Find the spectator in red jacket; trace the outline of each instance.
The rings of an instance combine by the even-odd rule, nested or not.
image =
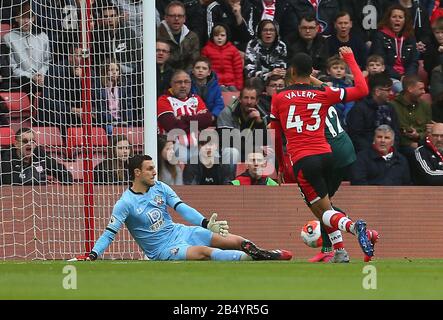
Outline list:
[[[212,30],[211,34],[211,38],[203,48],[201,53],[210,59],[212,65],[212,69],[218,76],[220,87],[221,85],[223,91],[240,91],[243,87],[243,62],[239,51],[229,40],[230,36],[228,27],[221,24],[216,24]]]

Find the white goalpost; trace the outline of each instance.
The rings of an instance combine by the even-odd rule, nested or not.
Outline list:
[[[108,224],[114,203],[129,184],[129,179],[124,170],[125,159],[132,154],[145,153],[157,158],[156,88],[155,73],[155,1],[98,0],[30,0],[2,9],[1,33],[0,114],[1,167],[0,176],[0,260],[13,259],[68,259],[88,252]],[[104,259],[144,259],[143,255],[125,228],[104,255]]]

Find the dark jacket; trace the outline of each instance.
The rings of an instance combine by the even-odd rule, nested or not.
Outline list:
[[[372,146],[371,148],[364,150],[357,154],[357,159],[351,167],[351,178],[350,180],[352,185],[382,185],[387,186],[406,185],[410,185],[411,182],[408,162],[404,156],[394,149],[392,157],[390,160],[385,160]]]
[[[390,77],[392,78],[399,79],[404,75],[413,75],[418,73],[418,61],[419,55],[416,46],[416,39],[412,36],[405,38],[402,41],[394,36],[392,32],[384,28],[383,31],[379,30],[375,35],[371,48],[371,54],[378,54],[384,58],[385,65]],[[397,58],[397,47],[401,45],[401,62],[404,68],[404,73],[400,73],[394,69],[394,65]]]
[[[356,60],[361,70],[365,70],[366,66],[367,58],[368,54],[368,50],[366,46],[361,37],[353,32],[351,32],[349,41],[344,43],[339,41],[335,33],[327,39],[328,49],[330,57],[334,55],[339,54],[339,48],[343,46],[347,46],[352,49]]]
[[[73,182],[72,174],[68,171],[64,165],[59,163],[53,158],[49,157],[42,148],[37,147],[34,151],[34,155],[31,164],[25,164],[18,155],[15,148],[12,148],[11,152],[3,152],[1,164],[1,174],[0,185],[44,185],[49,181],[48,176],[52,177],[61,183],[65,184],[69,184]]]
[[[430,147],[425,144],[419,147],[415,151],[415,158],[414,167],[412,168],[414,184],[418,185],[437,186],[443,186],[443,161]]]
[[[189,164],[185,166],[183,173],[183,181],[185,185],[224,185],[229,184],[232,179],[231,172],[229,165],[219,164],[214,164],[212,168],[206,168],[203,164],[199,162],[198,164]]]
[[[120,178],[118,172],[114,167],[113,159],[107,159],[100,163],[95,167],[93,171],[94,177],[94,184],[122,184],[126,185],[130,182],[129,176],[129,172],[127,168],[123,168],[123,174]]]
[[[311,56],[313,61],[313,68],[322,71],[326,71],[327,61],[329,52],[326,40],[322,35],[318,34],[314,39],[311,47],[309,49],[306,42],[302,39],[297,36],[293,35],[287,39],[286,43],[288,50],[288,56],[287,61],[291,61],[292,57],[297,53],[302,52],[307,54]]]
[[[241,51],[245,51],[248,41],[254,37],[255,33],[254,22],[256,19],[254,16],[254,7],[246,0],[241,0],[241,11],[244,22],[238,26],[232,9],[227,0],[217,0],[210,4],[207,9],[208,33],[209,36],[214,25],[218,23],[222,23],[228,26],[232,35],[231,40],[236,47]]]
[[[338,0],[320,0],[316,10],[313,6],[309,0],[288,0],[295,8],[298,15],[298,22],[304,17],[308,15],[313,15],[320,24],[323,31],[322,34],[325,35],[330,35],[334,29],[334,20],[336,16],[340,10],[340,5]]]
[[[354,107],[348,112],[347,121],[348,133],[352,141],[357,152],[370,148],[372,144],[375,130],[379,125],[386,124],[390,126],[394,130],[395,136],[395,146],[399,146],[400,136],[399,125],[397,115],[394,108],[390,105],[378,106],[371,96],[369,96],[355,103]]]
[[[162,72],[158,64],[156,66],[156,72],[157,78],[156,76],[157,84],[157,98],[166,93],[166,92],[171,86],[170,84],[172,76],[174,71],[172,67],[167,63],[166,63]]]

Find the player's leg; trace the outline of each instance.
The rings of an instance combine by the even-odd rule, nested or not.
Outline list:
[[[251,260],[253,259],[242,251],[236,250],[225,250],[204,246],[189,246],[186,251],[186,260],[205,260],[228,261]]]
[[[306,157],[302,159],[294,165],[294,171],[299,187],[306,202],[316,217],[328,227],[351,233],[357,236],[359,244],[365,254],[370,257],[373,255],[373,247],[366,233],[366,223],[362,220],[357,220],[355,223],[344,214],[340,212],[333,210],[328,194],[327,182],[325,178],[329,170],[332,170],[332,153]]]

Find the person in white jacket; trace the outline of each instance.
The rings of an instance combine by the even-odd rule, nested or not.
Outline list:
[[[26,2],[17,7],[13,23],[14,28],[2,38],[9,50],[9,60],[12,76],[20,81],[20,90],[30,92],[32,87],[34,92],[33,84],[38,87],[43,86],[45,76],[49,68],[49,64],[51,60],[51,56],[49,40],[47,34],[43,32],[33,32],[35,27],[33,23],[35,19],[31,12],[29,2]]]

